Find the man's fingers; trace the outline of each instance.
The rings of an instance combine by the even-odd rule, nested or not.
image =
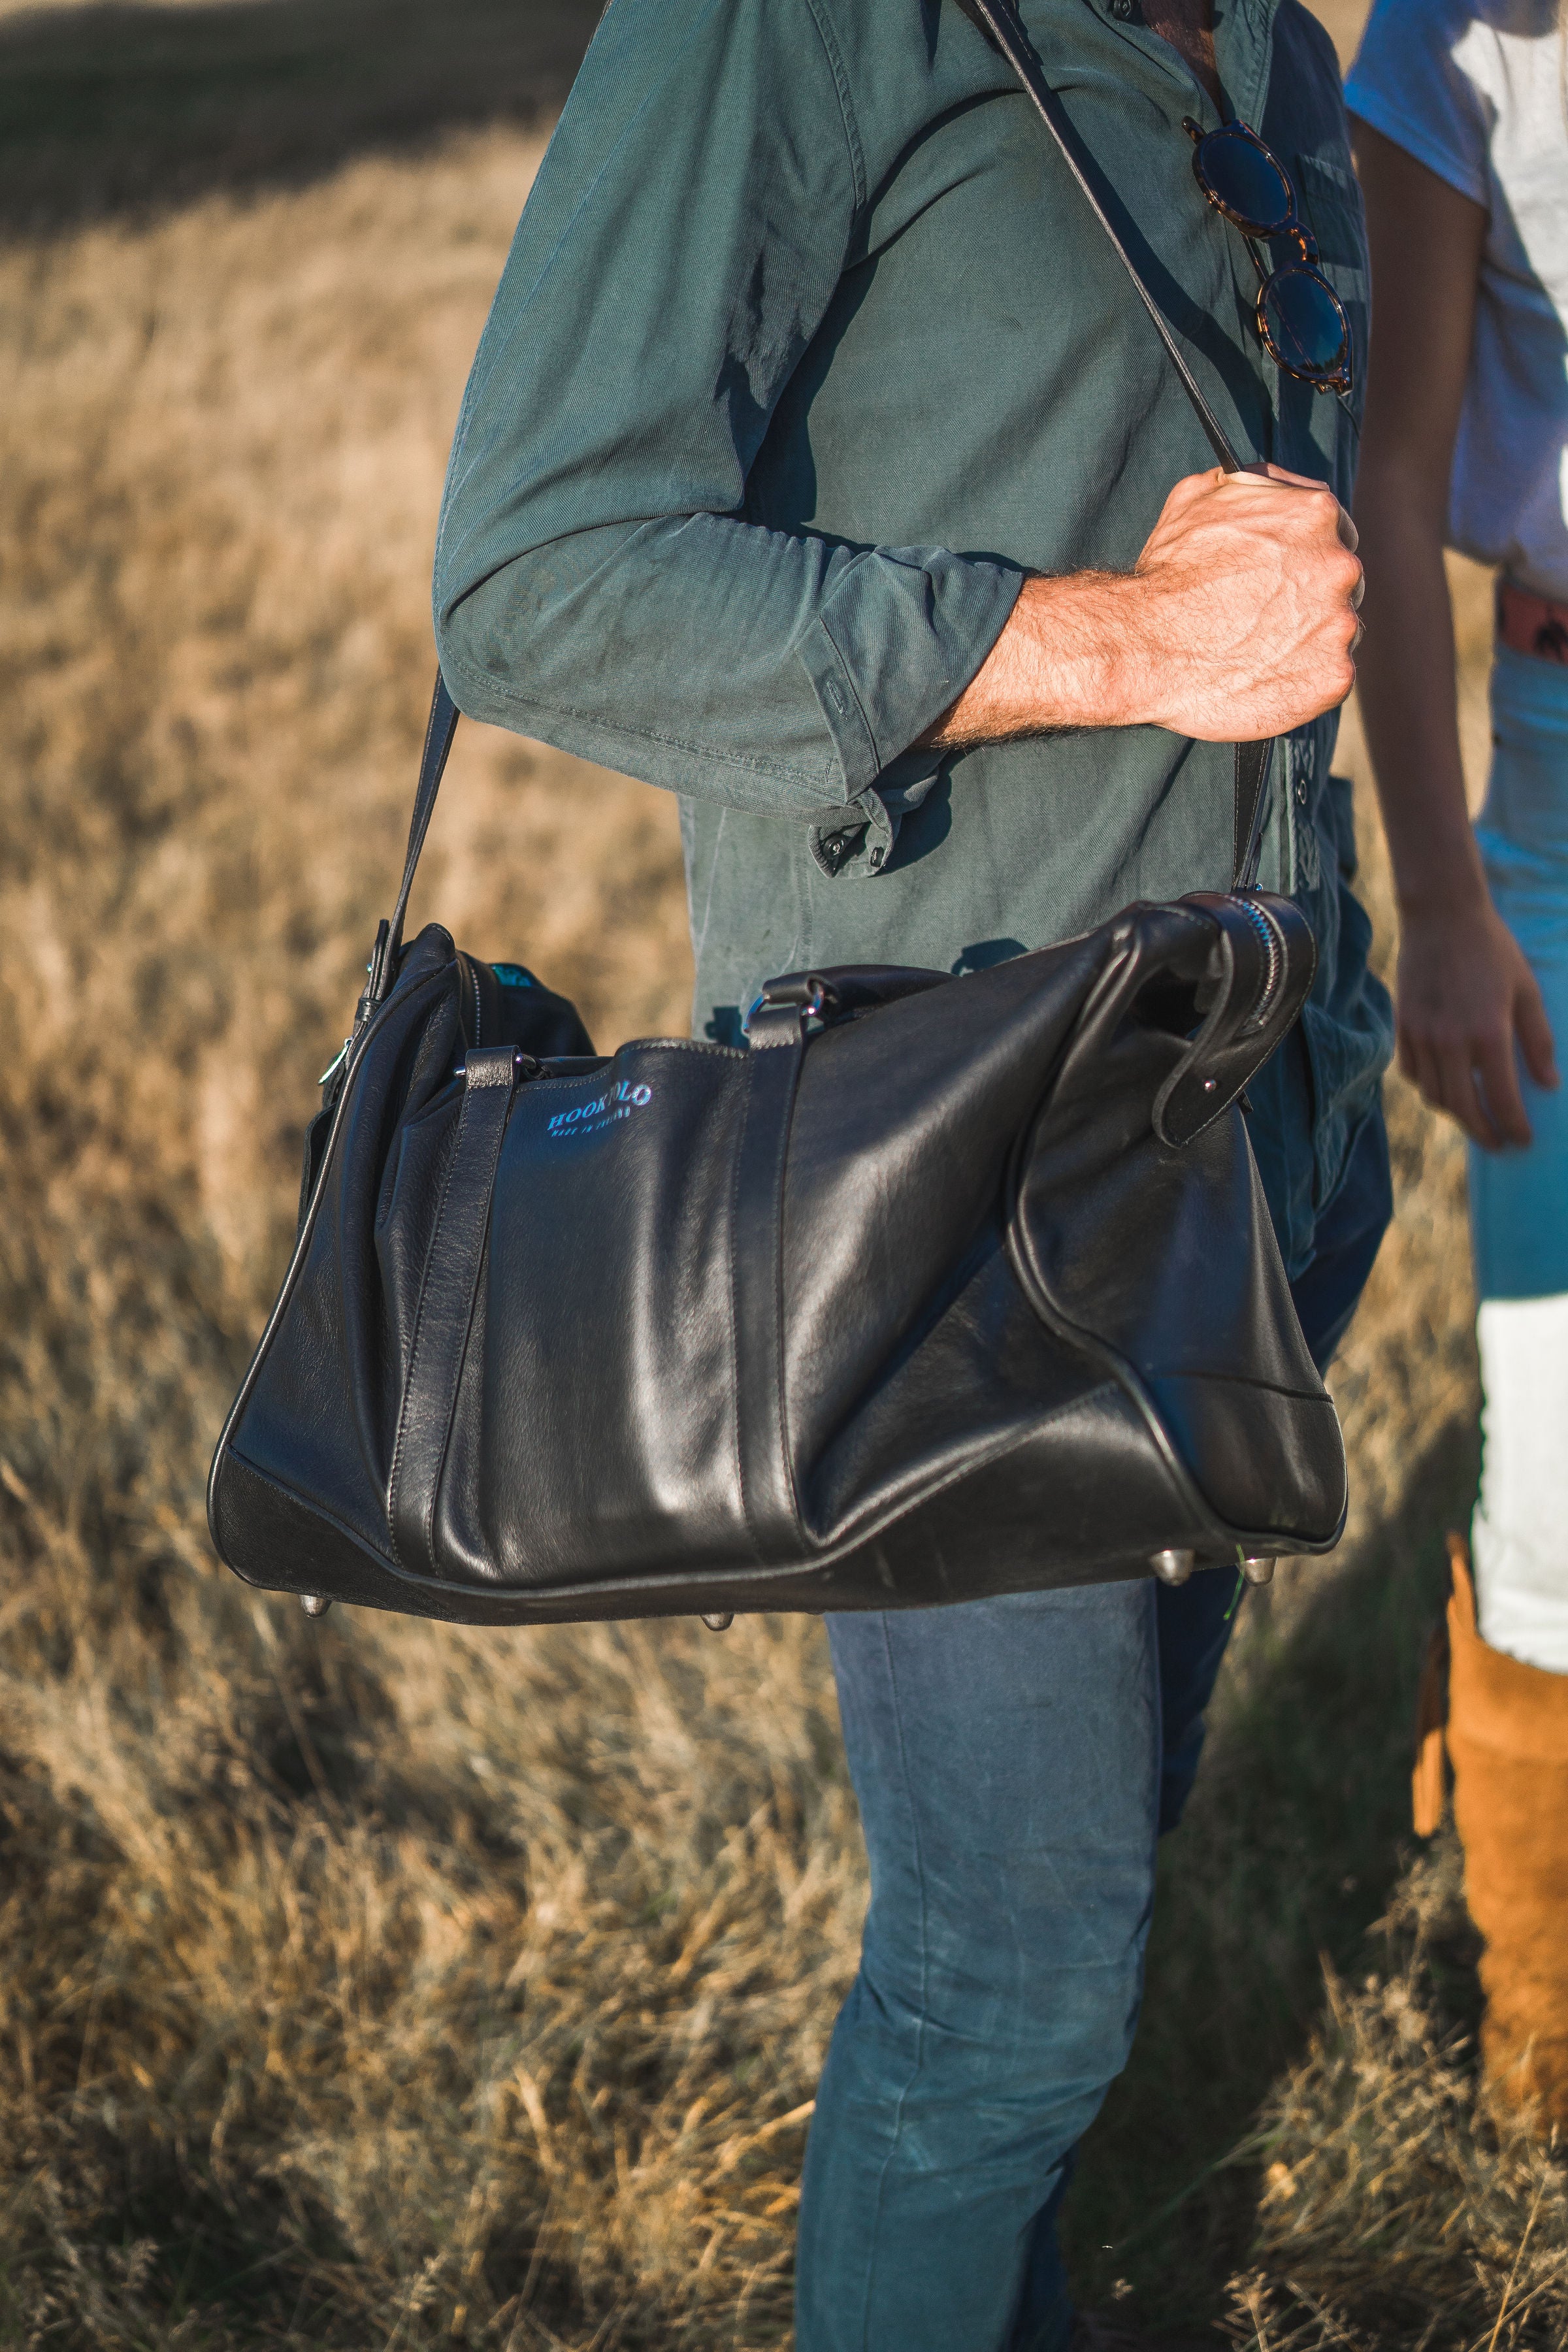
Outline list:
[[[1560,1085],[1552,1029],[1538,986],[1531,981],[1529,986],[1521,989],[1515,1010],[1515,1022],[1520,1046],[1529,1075],[1536,1085],[1545,1089],[1554,1089]]]
[[[1262,483],[1311,490],[1321,491],[1325,486],[1321,479],[1300,475],[1278,466],[1270,460],[1245,467],[1237,473],[1226,473],[1221,477],[1226,483],[1239,485]]]
[[[1353,553],[1359,546],[1359,534],[1352,519],[1322,479],[1295,474],[1271,464],[1245,467],[1235,473],[1221,472],[1215,487],[1255,493],[1308,492],[1314,495],[1334,509],[1336,530],[1342,544]]]
[[[1281,517],[1291,512],[1298,529],[1325,530],[1331,517],[1338,541],[1349,556],[1354,557],[1359,545],[1359,535],[1352,518],[1323,482],[1289,473],[1274,466],[1221,477],[1218,488],[1224,493],[1246,492],[1253,497],[1262,493],[1277,503],[1288,498],[1293,506],[1280,509]],[[1294,503],[1303,492],[1310,496],[1315,513],[1296,507]],[[1363,583],[1358,565],[1352,593],[1359,604]]]
[[[1505,1040],[1489,1042],[1477,1050],[1475,1057],[1480,1095],[1500,1141],[1523,1147],[1531,1141],[1531,1129],[1520,1087],[1511,1034]]]

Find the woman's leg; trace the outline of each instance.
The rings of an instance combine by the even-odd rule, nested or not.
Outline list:
[[[1483,1299],[1477,1318],[1482,1387],[1483,1469],[1471,1534],[1480,1633],[1489,1643],[1516,1659],[1556,1675],[1568,1675],[1568,1295],[1533,1298]]]
[[[1051,2234],[1034,2224],[1059,2197],[1071,2151],[1125,2061],[1135,2024],[1152,1887],[1160,1751],[1153,1584],[1142,1581],[828,1621],[850,1768],[860,1801],[872,1880],[861,1967],[835,2031],[807,2149],[798,2259],[797,2352],[1060,2352],[1071,2326],[1071,2307]]]
[[[1480,1972],[1488,2006],[1482,2039],[1489,2073],[1508,2093],[1542,2097],[1548,2116],[1568,2124],[1568,1098],[1535,1088],[1521,1075],[1535,1139],[1527,1150],[1470,1154],[1471,1214],[1480,1304],[1478,1323],[1483,1391],[1483,1469],[1472,1534],[1475,1593],[1460,1565],[1449,1620],[1451,1660],[1448,1747],[1455,1771],[1455,1816],[1466,1853],[1467,1900],[1487,1942]],[[1561,1055],[1568,1045],[1568,670],[1504,652],[1493,677],[1495,758],[1479,833],[1493,895],[1540,982]]]

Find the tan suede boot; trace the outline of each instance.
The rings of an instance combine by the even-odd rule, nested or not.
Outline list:
[[[1450,1538],[1454,1591],[1448,1606],[1449,1688],[1447,1747],[1454,1773],[1454,1812],[1464,1852],[1467,1905],[1486,1945],[1479,1975],[1486,2000],[1481,2052],[1489,2081],[1511,2105],[1535,2107],[1540,2125],[1568,2126],[1568,1676],[1527,1664],[1487,1644],[1479,1635],[1467,1549],[1461,1538]]]

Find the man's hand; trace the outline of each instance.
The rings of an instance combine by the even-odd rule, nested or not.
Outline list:
[[[1086,573],[1026,581],[1009,621],[974,680],[924,740],[941,745],[987,740],[1062,728],[1155,724],[1205,741],[1255,740],[1283,732],[1341,703],[1352,689],[1362,581],[1354,526],[1326,487],[1271,467],[1236,476],[1215,469],[1177,482],[1131,575]]]
[[[1552,1035],[1538,986],[1513,936],[1492,906],[1483,882],[1478,900],[1462,913],[1403,912],[1397,976],[1398,1057],[1401,1069],[1434,1108],[1450,1113],[1478,1144],[1491,1150],[1531,1142],[1531,1131],[1518,1083],[1514,1040],[1531,1076],[1541,1087],[1557,1087]]]
[[[1141,557],[1131,584],[1143,650],[1139,717],[1202,740],[1258,740],[1285,732],[1344,701],[1355,681],[1352,648],[1360,634],[1357,615],[1363,583],[1354,525],[1325,486],[1273,467],[1237,475],[1211,472],[1177,483]]]

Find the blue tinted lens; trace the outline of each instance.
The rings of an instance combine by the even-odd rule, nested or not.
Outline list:
[[[1194,167],[1202,185],[1247,229],[1257,236],[1279,233],[1294,215],[1293,195],[1287,174],[1260,142],[1237,127],[1228,126],[1206,134],[1194,152]]]
[[[1281,363],[1309,375],[1331,375],[1348,355],[1348,326],[1342,309],[1324,278],[1306,266],[1292,266],[1273,275],[1259,297],[1260,310],[1271,345]]]

